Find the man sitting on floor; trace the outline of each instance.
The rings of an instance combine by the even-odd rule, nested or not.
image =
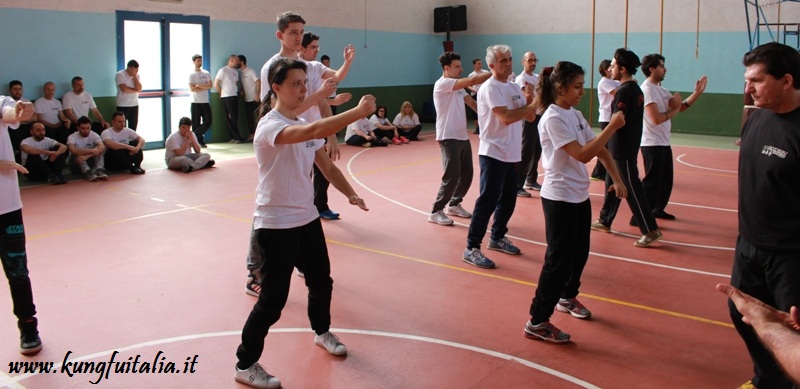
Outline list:
[[[91,130],[92,124],[91,120],[85,116],[81,116],[77,121],[78,132],[72,133],[68,138],[67,144],[70,154],[67,160],[67,164],[70,171],[74,174],[83,174],[88,181],[94,181],[98,179],[107,180],[104,164],[104,159],[105,147],[99,135]]]
[[[123,113],[119,112],[112,113],[111,127],[103,131],[101,135],[102,140],[107,149],[105,156],[105,165],[110,170],[123,170],[127,169],[130,173],[140,175],[146,172],[140,167],[143,159],[143,154],[142,150],[145,144],[145,140],[134,131],[125,126],[125,117]]]
[[[66,162],[67,153],[66,155],[67,148],[65,145],[45,136],[45,126],[39,122],[35,122],[31,127],[30,132],[31,136],[21,141],[21,163],[28,171],[27,178],[32,181],[39,181],[47,179],[49,183],[54,185],[63,184],[67,184],[62,173]]]
[[[169,169],[176,170],[180,170],[185,173],[189,173],[193,171],[214,166],[215,162],[208,153],[201,153],[201,147],[196,136],[192,131],[192,122],[190,118],[186,117],[182,117],[179,121],[179,131],[171,134],[167,139],[165,145],[165,161]]]

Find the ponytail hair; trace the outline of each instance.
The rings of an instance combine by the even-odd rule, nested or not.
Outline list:
[[[305,62],[286,58],[281,58],[272,64],[269,69],[268,76],[268,82],[266,86],[269,88],[264,98],[261,102],[258,110],[259,114],[259,120],[271,110],[273,105],[277,102],[277,96],[272,88],[273,83],[280,85],[286,80],[289,70],[296,69],[300,69],[305,73],[307,69]]]
[[[585,73],[582,67],[574,63],[566,61],[560,61],[553,67],[545,67],[541,74],[537,88],[535,102],[536,112],[542,112],[547,109],[550,105],[555,103],[559,93],[559,89],[568,87],[574,81],[576,77],[584,75]]]

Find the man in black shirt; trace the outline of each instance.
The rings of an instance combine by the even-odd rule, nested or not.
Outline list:
[[[800,306],[800,241],[796,238],[800,227],[800,124],[800,53],[792,47],[773,42],[759,46],[744,56],[746,93],[752,95],[756,109],[744,123],[739,162],[739,231],[730,285],[782,311],[789,311],[791,306]],[[782,371],[770,351],[765,348],[752,328],[742,321],[742,316],[730,300],[729,309],[733,323],[746,345],[754,365],[753,386],[760,388],[797,388]]]
[[[612,78],[621,82],[621,86],[617,90],[612,103],[612,114],[621,110],[624,114],[626,124],[613,135],[608,145],[610,151],[617,165],[620,174],[629,191],[626,200],[632,212],[634,219],[643,236],[633,244],[637,247],[646,247],[661,239],[663,235],[657,225],[650,206],[645,195],[642,183],[639,177],[637,158],[642,135],[644,104],[644,97],[642,91],[633,77],[641,63],[637,55],[629,50],[622,48],[616,50],[611,65]],[[592,223],[591,229],[598,231],[609,232],[611,224],[616,216],[621,200],[606,190],[604,203],[600,213],[599,219]],[[607,189],[614,183],[608,175],[605,180]]]

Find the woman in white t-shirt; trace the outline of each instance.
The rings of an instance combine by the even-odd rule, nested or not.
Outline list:
[[[401,106],[400,113],[397,114],[392,124],[398,129],[400,135],[405,136],[408,140],[419,141],[418,136],[422,128],[419,119],[418,115],[414,112],[412,104],[408,101],[404,101]]]
[[[620,85],[620,82],[612,79],[611,71],[610,67],[611,61],[607,59],[603,59],[599,65],[598,70],[601,76],[601,80],[598,83],[597,89],[599,105],[599,123],[601,130],[605,129],[609,122],[612,110],[611,105],[617,89]],[[601,163],[597,162],[591,174],[591,179],[605,181],[606,169]]]
[[[390,138],[392,143],[396,145],[407,143],[410,141],[404,136],[399,135],[397,127],[388,120],[387,116],[387,108],[384,106],[378,106],[376,111],[370,119],[375,128],[374,131],[379,140],[385,137]]]
[[[549,324],[550,317],[555,309],[581,319],[589,318],[592,314],[576,298],[579,292],[580,278],[589,255],[591,215],[591,204],[589,198],[590,181],[585,164],[597,156],[607,168],[615,183],[610,187],[620,199],[627,195],[627,190],[605,145],[615,131],[625,124],[621,113],[615,114],[604,131],[596,138],[589,124],[576,108],[584,93],[584,70],[572,62],[559,62],[555,68],[547,67],[542,73],[536,95],[537,111],[546,108],[538,127],[543,150],[542,163],[545,173],[541,193],[542,206],[545,219],[547,248],[537,288],[530,309],[531,318],[525,328],[525,335],[529,338],[561,343],[569,341],[570,335]]]
[[[314,194],[311,178],[312,164],[316,165],[334,187],[346,196],[351,204],[367,210],[365,203],[356,193],[323,149],[324,139],[348,124],[373,112],[375,108],[375,99],[371,96],[363,96],[357,107],[340,114],[322,119],[310,124],[295,114],[306,95],[306,67],[305,62],[281,58],[271,66],[268,75],[268,96],[277,96],[275,107],[259,120],[254,140],[259,172],[254,220],[261,261],[262,290],[245,324],[237,352],[238,362],[235,371],[235,380],[259,387],[280,387],[280,381],[267,373],[258,363],[269,328],[277,321],[287,300],[293,267],[303,270],[309,291],[308,310],[311,326],[315,333],[315,343],[334,355],[346,355],[346,348],[330,330],[330,307],[333,281],[330,276],[330,262],[318,212],[313,202]]]

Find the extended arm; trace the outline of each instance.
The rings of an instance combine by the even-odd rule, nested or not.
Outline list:
[[[359,197],[341,172],[332,162],[324,150],[320,149],[315,153],[315,163],[328,181],[340,192],[346,196],[352,205],[356,205],[364,211],[368,211],[363,199]]]

